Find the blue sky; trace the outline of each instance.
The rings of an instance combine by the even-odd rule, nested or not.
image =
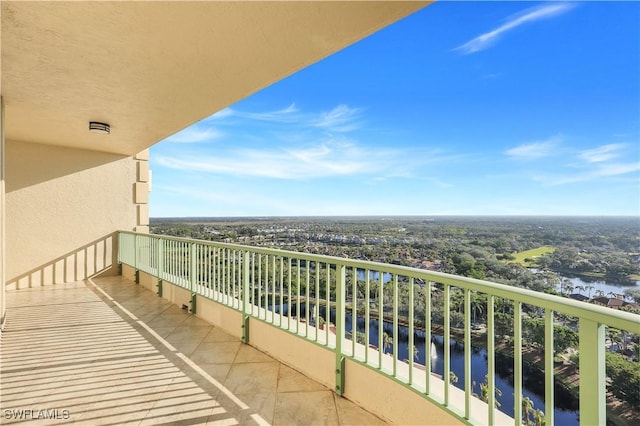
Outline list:
[[[640,215],[640,2],[489,2],[438,2],[176,134],[151,148],[153,183],[149,208],[152,217],[204,216],[387,215]]]

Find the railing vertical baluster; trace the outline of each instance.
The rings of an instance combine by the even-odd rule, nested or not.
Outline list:
[[[393,278],[393,292],[392,294],[393,300],[392,299],[393,330],[393,377],[397,377],[398,348],[398,275],[394,273]]]
[[[431,300],[432,282],[428,281],[426,284],[425,295],[425,367],[425,394],[429,395],[430,391],[431,373],[431,360],[433,356],[432,351],[432,343],[431,341],[432,337],[431,330]]]
[[[265,265],[264,272],[264,299],[265,321],[269,320],[268,319],[269,311],[268,306],[269,308],[269,302],[270,298],[269,291],[269,262],[270,256],[266,254],[264,260]]]
[[[292,326],[291,315],[292,309],[291,298],[292,294],[291,290],[292,280],[292,260],[289,256],[287,262],[288,266],[287,283],[287,320],[288,318],[287,326],[287,330],[291,330]]]
[[[330,313],[330,272],[331,270],[329,262],[325,263],[326,269],[325,299],[326,302],[325,307],[325,345],[329,347],[329,331],[331,322]]]
[[[345,266],[341,264],[336,264],[336,318],[335,322],[336,328],[336,344],[335,348],[336,366],[336,379],[335,390],[338,395],[342,395],[344,391],[344,364],[343,345],[345,337],[345,321],[346,311],[345,307],[346,295],[346,270]],[[329,280],[327,280],[327,290],[329,286]],[[327,330],[329,329],[327,321],[326,326]],[[328,263],[327,270],[330,270]],[[329,314],[326,315],[330,318]]]
[[[415,359],[414,348],[415,348],[414,339],[414,277],[410,277],[409,282],[409,302],[409,327],[408,346],[409,368],[409,375],[408,379],[409,381],[408,385],[412,385],[413,381],[414,357]]]
[[[171,260],[171,252],[172,254],[171,245],[172,241],[170,240],[166,240],[164,257],[165,256],[164,262],[165,264],[165,269],[166,277],[162,277],[170,280],[171,274],[172,263]]]
[[[129,234],[118,233],[118,247],[117,258],[118,264],[122,264],[123,256],[126,256],[125,247],[123,243],[126,235],[128,235]]]
[[[231,252],[231,266],[232,270],[231,275],[231,306],[236,308],[236,304],[239,299],[239,294],[237,289],[239,282],[239,268],[237,264],[238,260],[237,257],[238,251],[234,249]]]
[[[488,392],[488,425],[495,425],[495,407],[496,405],[495,396],[495,329],[494,313],[495,307],[495,296],[491,295],[488,295],[487,300],[487,354],[488,372],[487,376]]]
[[[351,322],[352,348],[352,356],[355,357],[356,353],[357,329],[357,321],[358,317],[357,310],[357,286],[358,282],[357,275],[357,271],[356,267],[352,267],[352,307],[351,311],[352,315]]]
[[[522,309],[522,303],[516,301],[514,304],[514,426],[520,426],[522,423],[522,402],[523,396],[522,391],[523,387],[522,378]]]
[[[201,293],[201,289],[203,285],[203,276],[204,270],[203,266],[204,258],[204,250],[205,246],[201,244],[197,244],[197,265],[196,288],[196,292]]]
[[[228,282],[228,248],[221,248],[220,271],[220,303],[226,304],[228,301],[227,297],[228,293],[228,288],[227,290]]]
[[[443,338],[444,348],[444,370],[443,374],[444,388],[444,405],[447,406],[449,405],[450,369],[450,302],[450,297],[451,289],[449,284],[444,284],[443,299],[444,334]]]
[[[305,338],[308,337],[309,326],[310,314],[310,284],[311,286],[310,277],[310,265],[311,265],[310,261],[306,261],[305,266],[306,264],[305,281],[305,311],[305,332],[304,334]]]
[[[214,270],[215,252],[215,248],[209,247],[208,251],[207,274],[207,281],[209,289],[208,294],[210,298],[214,298],[214,287],[215,283],[213,274]]]
[[[162,297],[164,274],[164,247],[165,239],[158,239],[157,261],[158,277],[157,288],[157,292],[158,296]]]
[[[316,286],[315,291],[315,309],[314,307],[315,315],[315,341],[318,342],[319,340],[319,325],[320,313],[319,309],[320,301],[320,263],[316,261],[314,264],[315,268],[315,282]]]
[[[235,285],[235,270],[234,253],[235,253],[233,249],[229,249],[227,256],[227,306],[233,306],[234,302],[234,295],[233,293]]]
[[[188,244],[189,252],[189,286],[191,301],[189,313],[196,314],[196,308],[195,303],[196,303],[197,271],[197,247],[198,247],[196,243]]]
[[[365,357],[365,363],[368,363],[368,359],[370,336],[370,276],[370,272],[367,268],[365,271],[365,285],[366,289],[365,304]]]
[[[464,289],[464,375],[465,403],[465,419],[470,419],[471,414],[470,402],[472,390],[471,385],[472,385],[471,374],[471,293],[469,289]]]
[[[545,348],[544,352],[545,356],[544,366],[545,374],[545,416],[546,424],[550,425],[554,425],[554,365],[553,361],[554,357],[554,312],[550,309],[545,309]]]
[[[383,328],[384,318],[384,296],[383,275],[382,271],[379,271],[378,284],[379,288],[378,301],[378,353],[379,357],[378,364],[378,368],[381,369],[383,368],[382,361],[383,363],[384,343],[384,332]]]
[[[296,333],[299,334],[300,330],[301,317],[300,312],[301,283],[301,275],[300,266],[301,260],[299,257],[296,261],[296,278],[297,282],[296,299]]]
[[[231,248],[227,249],[226,260],[226,302],[227,306],[231,306],[233,304],[232,293],[232,283],[233,279],[232,270],[233,256],[233,252]]]
[[[279,259],[279,284],[280,282],[279,291],[279,321],[278,326],[282,326],[283,317],[284,301],[283,297],[284,295],[284,258],[280,256]]]
[[[580,420],[582,424],[593,425],[606,425],[606,390],[605,349],[605,326],[589,319],[579,318],[579,367],[580,375],[579,406]]]
[[[259,317],[261,317],[262,310],[263,306],[262,299],[263,298],[262,294],[262,254],[258,254],[258,279],[257,283],[258,289],[258,309]],[[265,314],[265,318],[264,318],[266,321],[266,311]]]
[[[202,281],[203,291],[207,298],[211,298],[212,296],[211,287],[212,289],[211,276],[211,267],[212,247],[206,244],[203,248],[203,263],[202,267],[203,271]]]
[[[249,327],[250,321],[250,314],[252,310],[250,307],[250,300],[249,296],[250,288],[250,283],[249,279],[250,275],[250,252],[246,250],[243,254],[243,275],[241,292],[243,295],[243,322],[242,327],[243,331],[243,335],[242,339],[244,343],[249,343],[250,333]]]
[[[139,247],[138,238],[138,234],[134,234],[134,259],[135,279],[135,283],[139,285],[139,261],[138,257],[139,257],[138,253]]]
[[[214,300],[219,301],[221,290],[221,255],[222,249],[216,246],[214,256],[214,268],[213,273],[214,277]]]
[[[271,292],[271,308],[272,324],[275,324],[275,320],[276,298],[276,292],[277,274],[276,276],[277,270],[277,266],[276,257],[272,255],[272,269]]]

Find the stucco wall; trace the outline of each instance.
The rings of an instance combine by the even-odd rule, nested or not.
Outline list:
[[[116,272],[116,238],[114,232],[118,230],[140,230],[140,209],[136,203],[136,189],[140,190],[139,160],[134,157],[24,142],[6,141],[5,147],[6,187],[6,279],[8,289],[28,287],[79,280],[99,272]]]
[[[6,272],[5,251],[5,180],[4,157],[4,151],[5,147],[4,138],[4,101],[2,97],[0,97],[0,327],[4,327],[5,311],[5,276]]]

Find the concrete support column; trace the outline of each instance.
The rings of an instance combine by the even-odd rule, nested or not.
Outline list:
[[[134,186],[134,202],[136,205],[136,215],[137,213],[135,232],[149,233],[149,211],[148,204],[150,188],[149,152],[148,149],[138,153],[135,157],[137,170],[136,179]]]

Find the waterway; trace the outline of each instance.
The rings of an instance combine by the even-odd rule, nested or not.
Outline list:
[[[574,287],[573,293],[577,293],[580,292],[586,296],[595,297],[598,291],[602,291],[605,296],[610,297],[609,293],[619,294],[623,294],[626,289],[640,287],[640,281],[631,281],[626,284],[620,284],[622,283],[608,281],[606,282],[600,279],[596,278],[591,279],[587,277],[568,277],[560,276],[561,279],[569,279]],[[579,291],[575,288],[580,285],[586,289],[583,291]],[[592,286],[592,289],[588,289],[588,286]]]
[[[496,386],[502,393],[495,397],[500,404],[499,409],[510,416],[514,416],[513,359],[507,356],[496,354]],[[424,350],[433,346],[425,340],[425,332],[417,330],[414,336],[414,344],[417,350],[417,356],[413,361],[424,366],[427,359],[431,366],[431,372],[444,376],[444,340],[442,336],[433,335],[432,340],[436,349],[436,357],[431,357],[431,350]],[[556,424],[570,426],[579,425],[577,401],[563,388],[555,385],[555,407],[554,414]],[[523,365],[523,395],[532,399],[535,409],[545,410],[544,399],[544,376],[538,369]],[[480,395],[480,386],[488,372],[487,359],[487,352],[485,348],[473,346],[471,356],[471,380],[476,383],[474,391]],[[464,390],[465,373],[464,368],[464,344],[451,338],[450,356],[450,369],[458,378],[458,382],[452,385]],[[411,356],[408,345],[408,327],[398,326],[398,361],[406,360]],[[369,345],[379,346],[378,333],[378,319],[371,319],[369,325]],[[365,318],[358,318],[355,331],[365,333]],[[347,334],[352,332],[352,315],[348,312],[345,319]],[[385,321],[382,328],[389,336],[393,338],[393,325]],[[335,310],[330,310],[331,322],[335,322]],[[285,303],[283,307],[283,314],[287,314],[288,307]],[[325,317],[325,309],[321,306],[320,315]],[[395,348],[389,347],[386,352],[392,354]],[[300,315],[304,316],[304,308],[302,304]],[[292,315],[296,315],[295,306],[293,306]],[[276,312],[280,311],[276,306]]]

